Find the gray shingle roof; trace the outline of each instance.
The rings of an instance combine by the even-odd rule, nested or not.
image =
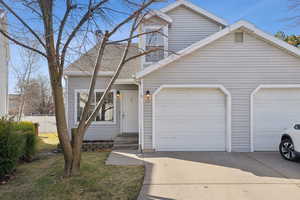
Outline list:
[[[126,45],[121,44],[115,45],[117,44],[113,45],[108,45],[105,50],[104,55],[100,69],[100,71],[115,71],[119,63],[123,53],[125,46]],[[91,49],[85,54],[83,55],[77,60],[68,66],[65,70],[65,72],[87,72],[87,75],[88,74],[92,73],[93,69],[94,63],[96,59],[98,48],[96,48],[100,45],[97,45]],[[139,71],[140,65],[140,58],[136,58],[138,59],[131,60],[130,62],[126,63],[121,72],[119,78],[125,79],[132,78],[132,75]],[[128,57],[139,54],[139,50],[137,44],[134,44],[130,47]]]

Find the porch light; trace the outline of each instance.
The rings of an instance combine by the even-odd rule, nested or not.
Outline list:
[[[151,91],[147,90],[145,96],[147,100],[149,100],[151,96],[150,92]]]
[[[116,95],[119,99],[120,96],[120,92],[121,91],[117,90]]]

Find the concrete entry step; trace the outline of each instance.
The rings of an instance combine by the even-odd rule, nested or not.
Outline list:
[[[117,136],[114,140],[114,142],[113,149],[126,150],[126,149],[130,150],[134,150],[138,149],[138,135],[136,134],[124,134]]]
[[[138,144],[116,144],[113,146],[113,150],[138,150]]]

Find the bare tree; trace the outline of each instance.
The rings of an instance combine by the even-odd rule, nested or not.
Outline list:
[[[44,115],[50,115],[54,113],[53,111],[54,106],[53,103],[53,99],[51,93],[50,83],[47,77],[40,75],[35,79],[35,83],[36,82],[38,89],[37,87],[38,93],[37,98],[38,102],[36,106],[34,107],[36,108],[35,111],[37,114]]]
[[[276,37],[290,44],[291,45],[292,45],[299,48],[300,44],[300,36],[298,35],[286,35],[284,32],[280,31],[276,33],[275,36]]]
[[[17,81],[16,88],[17,92],[20,96],[19,97],[18,111],[17,116],[17,120],[20,121],[23,114],[24,108],[26,101],[26,91],[30,89],[30,81],[32,77],[33,72],[35,72],[38,68],[38,64],[40,59],[40,55],[35,52],[25,48],[21,48],[20,51],[21,65],[18,67],[14,67],[14,65],[12,65],[13,67],[12,68],[15,75]],[[38,45],[35,41],[28,41],[27,44],[37,49]]]
[[[130,57],[128,53],[129,49],[132,48],[132,40],[148,33],[137,33],[138,28],[143,20],[145,15],[150,12],[149,6],[158,0],[120,0],[119,6],[113,5],[112,0],[87,0],[85,4],[74,0],[57,1],[53,0],[24,0],[12,1],[15,3],[8,3],[4,0],[0,0],[0,4],[10,15],[16,19],[17,24],[9,24],[11,29],[17,26],[18,28],[13,31],[8,32],[0,29],[0,33],[14,43],[18,45],[36,52],[47,60],[55,107],[58,136],[64,152],[65,166],[64,171],[66,177],[80,174],[81,148],[84,136],[87,129],[95,118],[116,79],[117,79],[124,64],[132,60],[162,49],[156,48],[148,50],[140,50],[139,54]],[[72,137],[70,139],[66,120],[62,81],[63,71],[67,61],[72,52],[77,52],[89,46],[90,42],[90,36],[97,31],[101,30],[101,41],[99,41],[98,52],[91,77],[88,98],[86,102],[77,128],[72,131]],[[124,51],[116,70],[105,91],[92,112],[88,112],[90,107],[97,79],[97,75],[101,67],[104,51],[107,45],[122,42],[125,46]],[[128,35],[123,39],[116,41],[113,40],[114,35],[125,27],[129,27]],[[24,37],[31,37],[36,39],[39,43],[39,49],[22,42]],[[22,12],[26,10],[30,11],[31,17],[26,16],[18,11],[20,6],[24,6]],[[63,7],[65,10],[63,16],[58,15]],[[123,5],[124,10],[117,8]],[[160,30],[156,30],[151,32],[160,32]]]
[[[288,7],[290,11],[292,14],[292,16],[285,19],[286,20],[290,21],[294,24],[291,25],[299,25],[300,23],[300,15],[298,14],[300,10],[300,0],[288,0],[288,5],[289,3]]]
[[[21,82],[21,86],[18,86],[22,92],[21,94],[15,95],[13,100],[15,105],[16,106],[20,109],[21,107],[23,115],[52,115],[54,112],[54,107],[53,103],[51,90],[50,85],[48,78],[42,75],[38,75],[37,77],[33,77],[27,80],[26,81],[26,86],[22,85],[25,83]],[[18,116],[19,112],[18,112],[14,114],[14,115],[19,117],[18,121],[22,119],[22,116]],[[10,113],[13,114],[13,111]]]

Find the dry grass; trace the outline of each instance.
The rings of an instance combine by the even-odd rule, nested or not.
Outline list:
[[[57,144],[59,143],[59,139],[58,138],[57,133],[42,133],[39,135],[37,148],[38,152],[48,152],[53,150],[57,148]]]
[[[83,153],[83,159],[82,163],[81,176],[64,179],[62,178],[63,172],[63,159],[61,155],[51,156],[45,158],[31,163],[20,165],[17,170],[16,178],[5,185],[0,186],[0,200],[14,200],[18,199],[27,200],[55,200],[59,199],[68,200],[85,200],[102,199],[107,200],[114,199],[123,200],[136,199],[139,191],[141,187],[144,175],[144,167],[140,166],[106,166],[104,162],[110,152],[98,152],[96,153]]]

